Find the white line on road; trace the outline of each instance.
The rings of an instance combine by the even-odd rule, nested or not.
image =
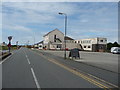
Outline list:
[[[31,69],[34,79],[35,83],[38,89],[39,90],[40,90],[40,86],[37,79],[33,69],[32,67]]]
[[[41,90],[40,86],[37,79],[34,71],[32,67],[30,66],[31,67],[31,71],[35,82],[36,86],[38,89],[39,90]],[[29,65],[31,64],[29,59],[25,51],[24,52],[26,57]]]
[[[28,63],[31,64],[28,58],[27,59]]]
[[[1,65],[3,63],[10,58],[13,54],[12,52],[11,55],[6,58],[2,61],[0,63]]]
[[[27,54],[26,57],[27,58],[28,58]]]
[[[29,64],[31,64],[29,59],[27,55],[26,56],[28,63]]]

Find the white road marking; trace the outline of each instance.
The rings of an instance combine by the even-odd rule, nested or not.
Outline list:
[[[35,82],[36,86],[38,89],[39,90],[41,90],[40,86],[37,79],[34,71],[32,67],[33,66],[29,66],[31,67],[31,71]],[[25,51],[24,52],[26,57],[29,65],[31,64],[29,59]]]
[[[10,58],[13,54],[12,52],[10,56],[9,56],[5,59],[0,62],[1,65],[3,63]]]
[[[31,68],[31,71],[36,85],[39,90],[40,88],[40,86],[37,79],[35,74],[33,68]]]
[[[27,58],[28,58],[27,54],[26,57]]]
[[[119,87],[111,83],[99,78],[90,74],[86,73],[87,75],[99,81],[101,81],[105,83],[114,87],[115,88],[119,88]],[[40,57],[42,55],[43,57],[43,55],[33,51],[31,52],[38,54]],[[85,61],[83,60],[74,60],[77,61]],[[47,58],[47,57],[46,56],[46,58]],[[106,89],[105,88],[105,90],[106,90]]]
[[[31,64],[28,58],[27,59],[28,63]]]
[[[31,64],[29,59],[27,55],[26,56],[28,63],[29,64]]]

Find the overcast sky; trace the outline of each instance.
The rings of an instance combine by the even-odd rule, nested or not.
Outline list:
[[[29,40],[32,45],[34,41],[34,35],[36,43],[42,40],[43,40],[43,35],[57,28],[64,33],[64,16],[58,14],[58,12],[62,12],[66,13],[68,17],[67,34],[69,36],[73,38],[74,39],[80,39],[89,38],[100,37],[104,37],[108,39],[108,42],[113,42],[118,40],[118,3],[116,2],[55,2],[57,3],[51,2],[3,2],[2,5],[2,11],[0,11],[1,14],[2,12],[2,18],[3,20],[1,26],[2,24],[2,40],[8,43],[7,37],[10,35],[14,37],[13,38],[12,42],[14,45],[16,41],[19,41],[19,44],[24,44]]]

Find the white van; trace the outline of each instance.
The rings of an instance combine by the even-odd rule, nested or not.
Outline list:
[[[120,54],[120,48],[118,47],[112,47],[111,49],[111,53],[116,54]]]

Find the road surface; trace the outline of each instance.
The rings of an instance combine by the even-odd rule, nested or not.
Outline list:
[[[60,62],[54,58],[48,57],[43,54],[45,53],[39,53],[25,48],[21,48],[21,49],[13,53],[13,55],[5,60],[2,64],[2,78],[3,76],[2,84],[2,88],[36,88],[36,89],[37,90],[37,88],[102,88],[102,89],[106,88],[110,88],[114,86],[111,86],[96,79],[92,77],[91,77],[85,73],[83,73],[71,67],[63,62]],[[85,66],[84,68],[86,68]]]
[[[87,52],[83,51],[80,51],[80,54],[81,58],[76,60],[76,61],[80,62],[84,62],[89,64],[92,65],[105,69],[115,72],[119,73],[118,72],[118,59],[119,61],[118,57],[120,56],[119,54],[106,53],[102,52],[89,52],[85,51]],[[56,56],[63,57],[64,57],[64,51],[57,51],[45,50],[43,51],[54,55]],[[69,55],[69,51],[67,51],[67,58]]]

